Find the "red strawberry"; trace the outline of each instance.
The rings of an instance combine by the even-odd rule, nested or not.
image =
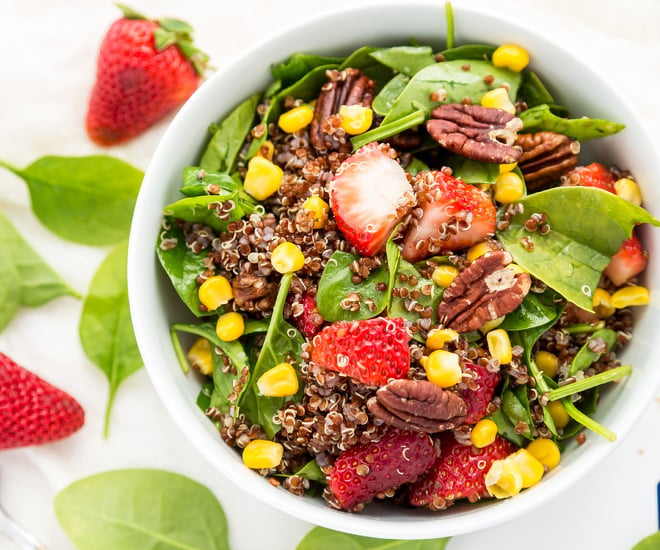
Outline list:
[[[305,337],[310,339],[319,332],[324,322],[323,318],[319,312],[314,295],[308,291],[297,297],[292,293],[288,296],[287,301],[291,307],[291,312],[288,319]]]
[[[112,24],[101,45],[97,63],[96,81],[92,91],[87,114],[86,125],[89,138],[100,145],[114,145],[138,135],[188,99],[200,84],[207,57],[193,46],[190,26],[180,21],[165,18],[159,22],[148,20],[131,10],[122,7],[125,16]]]
[[[377,317],[368,320],[350,321],[338,321],[326,327],[313,338],[311,358],[314,363],[323,368],[343,373],[356,379],[365,384],[383,386],[391,379],[405,378],[408,372],[410,363],[410,354],[408,343],[410,337],[403,318],[391,318]]]
[[[467,387],[460,390],[460,395],[466,403],[467,412],[463,423],[468,425],[475,424],[486,415],[487,409],[489,404],[493,398],[495,390],[500,380],[500,373],[488,371],[486,367],[478,364],[470,363],[465,363],[465,371],[472,371],[474,378],[467,383]]]
[[[479,242],[494,234],[496,219],[496,209],[491,199],[475,186],[467,184],[442,171],[419,172],[416,177],[417,197],[418,205],[422,210],[421,218],[413,218],[403,241],[402,250],[402,257],[410,262],[415,262],[437,253],[463,249]]]
[[[378,442],[352,446],[341,453],[335,461],[328,478],[328,492],[342,509],[350,509],[358,504],[368,502],[377,494],[388,489],[397,487],[409,482],[428,470],[437,458],[432,439],[428,434],[391,428]]]
[[[457,442],[452,432],[444,432],[440,437],[441,447],[440,456],[428,472],[410,486],[409,501],[414,506],[430,506],[437,510],[449,507],[458,499],[467,499],[471,502],[475,502],[481,498],[486,498],[490,497],[485,485],[485,476],[493,462],[503,458],[516,451],[516,447],[507,440],[498,435],[493,443],[480,449],[471,445],[463,445]]]
[[[590,187],[594,187],[605,190],[612,193],[616,192],[614,187],[615,179],[611,172],[604,166],[599,163],[595,162],[585,166],[580,166],[570,171],[567,175],[567,180],[569,185],[576,185]]]
[[[605,268],[604,273],[616,286],[620,286],[643,271],[647,265],[648,259],[648,254],[643,248],[639,239],[634,234],[624,242],[618,252],[613,256],[609,265]]]
[[[360,148],[340,165],[330,185],[330,205],[338,228],[359,253],[365,256],[372,256],[380,251],[395,226],[414,204],[414,196],[405,172],[398,162],[392,158],[389,146],[372,142]]]
[[[0,353],[0,449],[6,449],[47,443],[68,437],[84,425],[84,410],[73,397],[42,379],[35,374],[18,365],[4,354]]]

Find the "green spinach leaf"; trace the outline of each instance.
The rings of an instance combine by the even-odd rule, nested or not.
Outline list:
[[[410,77],[405,74],[400,73],[391,78],[374,98],[372,104],[372,109],[379,115],[384,116],[390,111],[396,100],[404,90],[410,81]]]
[[[499,328],[509,331],[517,331],[526,330],[551,324],[558,318],[563,309],[563,301],[555,291],[548,287],[541,293],[531,292],[527,294],[518,308],[506,316]]]
[[[494,184],[500,174],[499,168],[499,164],[483,162],[475,160],[459,155],[450,155],[444,163],[452,169],[452,176],[462,179],[465,183],[472,184]]]
[[[127,286],[127,241],[113,249],[99,267],[92,280],[88,294],[85,299],[79,325],[80,340],[84,351],[88,358],[102,370],[109,380],[109,395],[105,412],[104,435],[107,436],[112,405],[118,388],[123,380],[142,367],[143,363],[135,339],[129,310]]]
[[[528,442],[526,438],[515,431],[515,426],[505,412],[501,406],[495,411],[488,418],[497,424],[498,433],[519,447],[525,447]]]
[[[660,531],[657,531],[638,542],[631,550],[657,550],[660,546]]]
[[[526,386],[521,386],[513,390],[511,389],[504,391],[501,397],[502,401],[502,410],[516,430],[514,431],[527,438],[531,438],[531,428],[534,424],[529,409],[529,403],[526,393]],[[526,425],[526,429],[522,428]]]
[[[78,480],[66,487],[56,495],[54,503],[56,516],[65,531],[79,550],[115,550],[121,548],[157,548],[161,550],[201,549],[210,550],[229,550],[227,523],[223,509],[211,491],[192,479],[175,473],[151,469],[127,469],[104,472]]]
[[[495,46],[483,44],[467,44],[445,49],[439,53],[445,61],[466,60],[489,60],[496,48]]]
[[[573,359],[569,369],[569,374],[573,375],[588,368],[606,352],[595,352],[590,349],[590,342],[600,339],[606,346],[608,352],[613,350],[617,341],[617,336],[616,332],[610,329],[602,329],[593,333],[580,349]]]
[[[321,56],[312,54],[298,52],[293,54],[284,62],[275,65],[270,69],[274,79],[281,82],[282,87],[287,88],[303,77],[309,72],[319,66],[330,65],[338,65],[342,63],[344,58],[338,57]]]
[[[385,83],[391,79],[394,74],[392,70],[372,56],[372,53],[381,49],[371,46],[363,46],[348,55],[338,68],[339,70],[343,70],[347,68],[353,68],[361,70],[362,73],[374,81],[376,85],[376,90],[379,90]]]
[[[563,118],[554,114],[549,105],[538,105],[522,112],[519,116],[523,122],[524,132],[553,131],[583,141],[608,136],[619,132],[625,128],[624,124],[602,119],[596,119],[584,117],[573,119]]]
[[[234,221],[238,220],[248,213],[243,206],[248,204],[238,199],[238,191],[226,192],[215,195],[204,195],[200,196],[186,197],[168,205],[163,208],[163,215],[183,220],[194,223],[202,223],[220,232],[226,231],[229,221]],[[233,201],[234,205],[228,212],[224,212],[222,217],[219,216],[216,207],[217,204],[226,201]]]
[[[301,476],[312,481],[316,481],[325,484],[326,482],[326,476],[318,465],[315,460],[311,460],[297,471],[296,470],[295,475]]]
[[[396,46],[394,47],[377,49],[369,53],[371,56],[382,64],[397,72],[411,77],[424,67],[436,63],[433,53],[432,48],[428,46]]]
[[[15,290],[21,287],[21,277],[8,251],[0,247],[0,332],[7,326],[18,311],[21,304],[21,294]]]
[[[209,171],[200,167],[194,166],[184,168],[182,180],[181,193],[189,197],[212,194],[209,189],[209,186],[217,186],[223,191],[229,193],[242,189],[242,184],[240,179],[237,174],[233,174]]]
[[[331,530],[321,527],[316,527],[309,531],[295,550],[317,550],[334,548],[344,550],[445,550],[450,538],[443,538],[423,540],[390,540],[354,535]]]
[[[127,238],[135,202],[143,176],[142,171],[118,159],[103,155],[82,157],[44,156],[22,170],[1,160],[0,165],[10,170],[26,182],[31,199],[33,211],[42,224],[63,239],[82,244],[100,246],[115,244]]]

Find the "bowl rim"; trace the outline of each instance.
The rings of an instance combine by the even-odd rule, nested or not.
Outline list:
[[[414,10],[418,9],[437,10],[440,15],[444,7],[437,2],[418,0],[408,3],[392,0],[378,2],[362,2],[322,12],[293,23],[261,39],[222,67],[198,88],[193,96],[177,113],[163,135],[148,165],[141,190],[136,203],[129,242],[128,261],[128,284],[129,300],[136,338],[152,383],[175,423],[201,454],[225,476],[250,494],[269,505],[305,521],[339,531],[381,538],[424,539],[455,535],[483,529],[515,518],[553,498],[575,483],[612,452],[639,419],[660,386],[660,374],[656,375],[654,384],[646,384],[636,389],[638,398],[629,405],[627,417],[620,421],[616,431],[621,435],[615,442],[595,443],[590,450],[589,459],[579,460],[562,472],[561,464],[546,482],[525,491],[513,499],[490,504],[486,514],[479,508],[465,514],[448,516],[438,515],[431,521],[416,521],[415,516],[403,521],[386,516],[379,518],[310,506],[308,501],[283,490],[273,490],[263,478],[238,462],[229,466],[229,473],[218,467],[219,446],[209,444],[207,420],[194,411],[194,402],[175,411],[168,404],[177,404],[182,398],[175,381],[163,377],[160,366],[150,359],[154,346],[169,344],[150,332],[150,319],[143,289],[149,286],[153,272],[143,267],[147,250],[152,252],[152,262],[158,263],[153,252],[153,242],[136,236],[142,234],[145,224],[155,230],[146,214],[157,186],[162,184],[158,172],[161,165],[167,163],[169,152],[175,144],[196,104],[213,93],[214,83],[223,79],[247,58],[283,40],[300,29],[319,25],[324,21],[375,8]],[[538,27],[526,26],[494,13],[465,6],[453,6],[454,14],[461,17],[484,17],[513,30],[522,43],[529,38],[573,60],[604,86],[609,86],[603,76],[577,58],[564,46],[553,42]],[[609,92],[619,100],[653,149],[648,130],[636,110],[618,90],[610,88]],[[445,23],[442,19],[438,24],[438,33],[443,32]],[[226,451],[235,452],[226,446]]]

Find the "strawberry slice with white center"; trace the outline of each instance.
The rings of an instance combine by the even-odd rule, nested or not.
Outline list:
[[[643,248],[639,238],[634,234],[624,242],[618,252],[613,256],[609,265],[605,268],[604,273],[616,286],[620,286],[639,274],[645,269],[648,261],[648,254]]]
[[[373,142],[362,147],[344,161],[337,171],[330,185],[330,205],[338,228],[344,236],[362,256],[372,256],[381,251],[384,244],[397,223],[409,212],[414,203],[414,194],[405,171],[392,156],[390,147]]]
[[[405,235],[402,247],[402,257],[410,262],[415,262],[436,254],[464,249],[484,240],[494,234],[496,221],[496,210],[493,202],[489,196],[475,186],[467,184],[443,171],[418,172],[415,182],[418,206],[421,210],[421,217],[414,217]]]

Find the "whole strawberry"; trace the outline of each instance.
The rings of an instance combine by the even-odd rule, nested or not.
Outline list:
[[[471,445],[463,445],[457,442],[452,432],[444,432],[440,438],[440,456],[427,473],[411,485],[409,496],[410,503],[415,506],[426,506],[435,510],[442,510],[452,505],[458,499],[468,499],[471,503],[490,496],[485,485],[485,477],[492,463],[496,460],[504,458],[516,450],[515,446],[507,440],[498,435],[493,443],[480,449]]]
[[[490,372],[486,367],[479,364],[469,363],[465,363],[466,373],[472,373],[472,378],[466,385],[466,387],[460,390],[460,395],[466,403],[467,412],[463,423],[469,425],[475,424],[485,416],[489,405],[493,398],[496,387],[499,383],[501,375],[497,372]]]
[[[353,446],[341,453],[335,461],[328,477],[328,485],[325,497],[343,509],[351,509],[359,504],[368,502],[379,493],[400,486],[413,480],[426,471],[436,460],[436,454],[432,440],[428,434],[398,429],[391,429],[377,442]]]
[[[80,404],[70,395],[47,382],[35,374],[18,365],[6,355],[0,353],[0,449],[6,449],[48,443],[68,437],[84,425],[84,411]]]
[[[368,320],[350,321],[338,321],[326,327],[313,338],[311,358],[316,365],[329,370],[340,372],[356,379],[364,384],[382,386],[386,384],[388,380],[406,378],[410,365],[409,334],[403,318],[391,318],[377,317]]]
[[[97,61],[97,73],[89,104],[86,121],[87,132],[92,141],[100,145],[114,145],[138,135],[187,100],[201,83],[207,57],[193,46],[191,35],[192,28],[184,22],[171,19],[156,21],[149,20],[120,4],[125,16],[114,22],[103,39]]]

